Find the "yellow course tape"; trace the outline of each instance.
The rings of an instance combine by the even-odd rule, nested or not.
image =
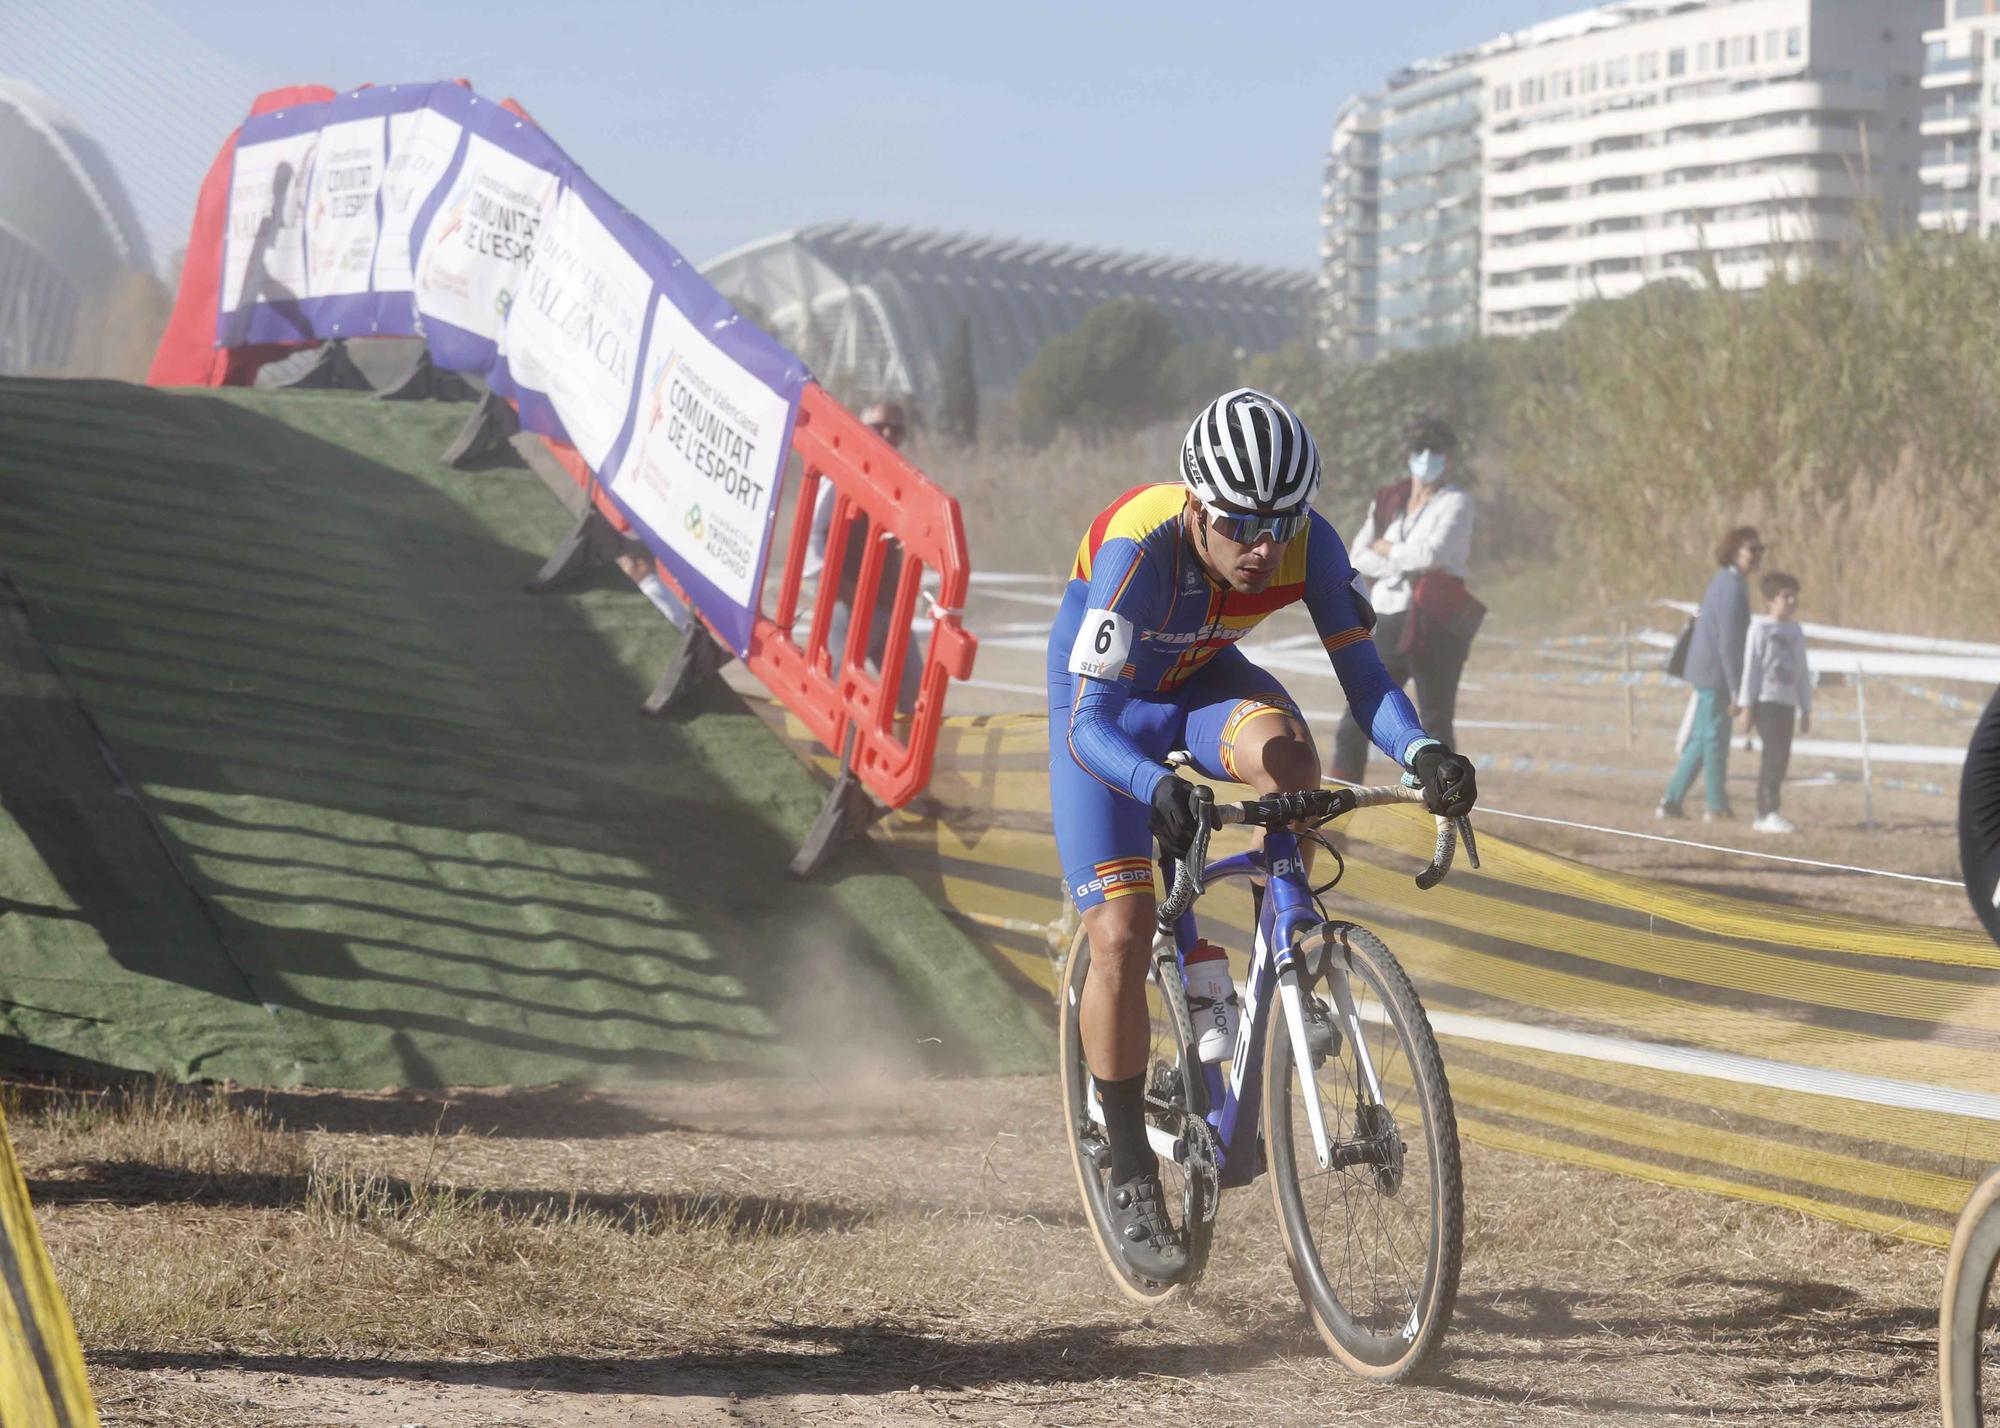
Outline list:
[[[1434,1009],[1990,1095],[2000,1084],[2000,978],[2000,954],[1980,935],[1776,905],[1586,866],[1481,832],[1482,869],[1419,895],[1409,875],[1429,853],[1433,829],[1419,808],[1370,809],[1342,821],[1348,872],[1329,902],[1332,915],[1375,924]],[[1446,1065],[1467,1137],[1483,1143],[1669,1184],[1780,1205],[1873,1231],[1941,1245],[1971,1185],[2000,1155],[2000,1122],[1934,1110],[1859,1103],[1833,1095],[1474,1040],[1452,1040]],[[1053,994],[1067,929],[1048,809],[1048,725],[1040,714],[945,720],[926,796],[874,830],[904,871],[934,894],[1032,997]],[[1203,931],[1231,946],[1236,974],[1244,973],[1248,899],[1237,891],[1203,903]],[[833,769],[802,728],[772,706],[766,713],[807,759]]]
[[[4,1112],[0,1112],[0,1381],[0,1424],[8,1428],[95,1428],[99,1421],[87,1383],[81,1349],[32,1213],[26,1186],[16,1163],[6,1129]]]
[[[1651,1182],[1705,1191],[1784,1207],[1877,1233],[1915,1240],[1941,1248],[1949,1243],[1951,1230],[1878,1212],[1834,1206],[1812,1196],[1702,1173],[1681,1171],[1635,1158],[1607,1153],[1548,1137],[1519,1132],[1474,1118],[1460,1117],[1459,1128],[1465,1137],[1481,1144],[1608,1171]]]

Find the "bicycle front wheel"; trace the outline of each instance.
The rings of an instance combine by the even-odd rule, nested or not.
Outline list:
[[[1392,954],[1373,934],[1351,924],[1326,924],[1305,936],[1302,963],[1323,973],[1305,992],[1311,1065],[1299,1067],[1288,1017],[1275,1007],[1268,1036],[1264,1093],[1271,1181],[1293,1277],[1321,1339],[1352,1371],[1371,1379],[1394,1381],[1415,1373],[1440,1342],[1455,1302],[1462,1248],[1463,1192],[1455,1117],[1439,1049],[1415,990]],[[1333,1164],[1322,1169],[1306,1109],[1307,1077],[1317,1088]],[[1350,990],[1355,1022],[1346,1021],[1332,979],[1344,977]],[[1356,1053],[1357,1032],[1365,1040],[1373,1081]]]
[[[2000,1171],[1982,1181],[1965,1207],[1950,1247],[1940,1313],[1939,1358],[1944,1428],[1976,1428],[1984,1422],[1983,1404],[2000,1401],[2000,1365],[1986,1351],[1990,1317],[1988,1301],[1996,1266],[2000,1261]]]

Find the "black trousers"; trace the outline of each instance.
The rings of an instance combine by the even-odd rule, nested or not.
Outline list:
[[[1779,811],[1782,786],[1788,768],[1794,731],[1796,709],[1790,704],[1759,701],[1752,708],[1752,717],[1762,748],[1757,788],[1757,812],[1759,816]]]
[[[1456,701],[1463,668],[1469,654],[1469,643],[1431,627],[1413,655],[1397,650],[1410,611],[1382,616],[1374,635],[1388,673],[1400,688],[1414,683],[1414,701],[1426,732],[1456,750],[1454,722]],[[1331,771],[1335,777],[1358,783],[1363,782],[1371,743],[1369,735],[1350,710],[1344,713],[1336,730]]]

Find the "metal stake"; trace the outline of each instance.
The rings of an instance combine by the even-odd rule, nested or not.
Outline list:
[[[1865,807],[1865,826],[1868,832],[1874,831],[1872,768],[1865,693],[1865,673],[1858,667],[1855,674],[1855,684],[1859,724]]]
[[[1635,695],[1632,683],[1629,677],[1633,671],[1633,661],[1629,622],[1621,620],[1621,634],[1622,666],[1627,678],[1624,682],[1624,747],[1629,751],[1633,749],[1635,744],[1634,717]]]

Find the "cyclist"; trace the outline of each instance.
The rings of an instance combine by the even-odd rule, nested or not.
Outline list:
[[[1317,788],[1322,768],[1307,724],[1281,684],[1233,645],[1276,609],[1304,601],[1355,713],[1381,750],[1405,767],[1433,812],[1456,816],[1470,811],[1477,796],[1473,765],[1427,734],[1373,647],[1344,543],[1311,506],[1322,466],[1306,426],[1282,402],[1254,389],[1238,388],[1215,399],[1194,420],[1181,447],[1181,481],[1135,487],[1098,514],[1081,543],[1048,647],[1052,812],[1066,885],[1081,913],[1092,956],[1078,1011],[1083,1050],[1106,1118],[1112,1215],[1127,1267],[1144,1278],[1171,1283],[1186,1271],[1186,1248],[1165,1213],[1157,1160],[1146,1139],[1143,1112],[1150,1034],[1145,988],[1157,913],[1150,854],[1155,834],[1171,855],[1187,852],[1196,823],[1195,785],[1174,776],[1161,759],[1176,747],[1189,750],[1199,771],[1270,793]]]

